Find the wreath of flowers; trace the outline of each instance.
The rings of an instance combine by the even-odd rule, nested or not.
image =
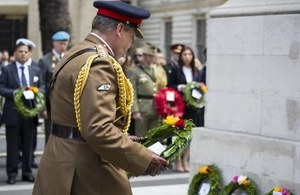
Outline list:
[[[231,182],[227,185],[225,187],[223,191],[222,195],[230,195],[238,189],[247,193],[247,195],[256,195],[256,186],[254,182],[249,178],[246,176],[243,175],[239,176],[234,176]]]
[[[160,154],[161,157],[165,159],[170,163],[171,163],[177,160],[183,153],[188,145],[189,141],[191,140],[192,136],[191,130],[195,126],[193,122],[190,120],[185,120],[173,115],[166,117],[163,124],[148,131],[145,136],[148,139],[142,144],[146,147],[148,147],[157,142],[162,141],[168,138],[173,136],[173,140],[172,144],[168,145],[166,149]]]
[[[276,186],[269,192],[265,194],[268,195],[272,195],[274,191],[275,192],[281,192],[282,195],[294,195],[294,193],[288,189],[280,186]]]
[[[192,180],[188,190],[188,195],[198,195],[199,193],[200,187],[204,180],[209,179],[210,183],[210,189],[208,195],[214,195],[218,194],[221,190],[222,185],[221,182],[221,178],[219,169],[214,165],[209,165],[207,166],[203,166],[199,169],[197,175],[196,173],[192,179]]]
[[[14,96],[15,107],[20,114],[25,117],[29,117],[28,118],[37,116],[44,108],[44,95],[41,93],[40,93],[38,88],[36,87],[28,86],[30,87],[24,87],[17,89],[17,90]],[[26,90],[30,90],[32,91],[34,95],[34,99],[33,100],[35,103],[33,107],[30,107],[24,104],[24,101],[22,100],[23,94],[24,91],[28,91]]]
[[[159,114],[164,118],[170,115],[179,116],[180,118],[183,114],[184,110],[184,102],[180,93],[175,89],[168,87],[166,87],[162,89],[156,94],[154,99],[155,103],[155,107]],[[174,93],[174,101],[172,102],[168,102],[166,97],[168,92]]]
[[[201,83],[193,81],[187,84],[183,91],[184,96],[183,97],[187,105],[189,105],[195,108],[200,108],[204,107],[206,102],[205,100],[205,96],[207,89],[206,85],[205,84],[201,82]],[[200,92],[201,96],[202,97],[197,98],[193,97],[192,92],[194,91],[192,90],[197,90]]]

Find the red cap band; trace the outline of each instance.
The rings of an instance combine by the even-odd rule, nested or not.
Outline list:
[[[116,19],[117,20],[123,22],[129,21],[129,22],[137,25],[138,27],[142,23],[142,19],[138,18],[134,18],[127,15],[121,14],[123,13],[116,12],[110,9],[104,8],[100,8],[102,9],[98,9],[97,15],[101,15],[106,16],[110,18]]]

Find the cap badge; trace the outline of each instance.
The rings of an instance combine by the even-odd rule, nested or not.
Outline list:
[[[101,84],[98,88],[97,90],[100,91],[109,91],[111,88],[111,84],[105,83],[106,84]]]

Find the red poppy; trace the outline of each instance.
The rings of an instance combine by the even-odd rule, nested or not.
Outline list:
[[[183,115],[184,109],[184,102],[180,93],[175,89],[168,87],[166,87],[162,89],[155,95],[154,101],[155,99],[155,107],[158,113],[164,118],[165,118],[170,115],[172,115],[180,117]],[[173,92],[175,97],[173,102],[168,102],[166,96],[167,92]]]
[[[176,126],[181,129],[184,129],[185,125],[185,121],[182,119],[178,120],[175,124],[175,126]]]

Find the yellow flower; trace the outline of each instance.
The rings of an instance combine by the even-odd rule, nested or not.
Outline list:
[[[207,89],[206,85],[202,85],[201,88],[201,89],[203,92],[204,93],[208,92],[207,91]]]
[[[32,87],[31,89],[34,93],[38,93],[39,89],[36,87]]]
[[[282,190],[282,188],[278,186],[275,186],[274,189],[275,192],[281,192]]]
[[[206,174],[211,170],[207,167],[209,166],[204,166],[200,168],[199,171],[200,174]]]
[[[244,179],[246,180],[243,180],[242,185],[247,186],[249,186],[250,182],[248,179]]]
[[[169,116],[166,116],[168,117],[164,120],[164,124],[165,123],[169,125],[174,126],[177,121],[181,119],[178,117],[176,117],[173,115]]]

